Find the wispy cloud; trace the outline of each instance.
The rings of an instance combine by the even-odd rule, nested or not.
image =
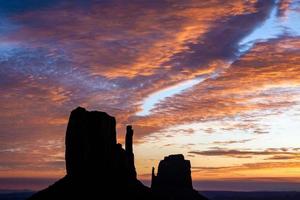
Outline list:
[[[277,149],[267,149],[262,151],[248,150],[241,150],[222,148],[217,147],[215,148],[210,149],[212,150],[198,151],[189,151],[188,153],[197,155],[206,156],[222,156],[240,158],[250,158],[256,156],[272,156],[270,157],[266,158],[270,160],[281,159],[283,160],[288,158],[293,159],[299,159],[300,157],[300,152],[298,151],[291,151],[288,149],[283,148]]]
[[[192,167],[192,169],[199,170],[221,170],[229,171],[240,170],[254,170],[258,169],[277,168],[299,168],[300,166],[300,162],[259,162],[257,163],[247,163],[240,165],[230,166],[212,167]]]
[[[244,143],[254,140],[252,139],[244,139],[242,140],[236,140],[222,141],[217,141],[213,142],[213,144],[222,145],[235,144]]]

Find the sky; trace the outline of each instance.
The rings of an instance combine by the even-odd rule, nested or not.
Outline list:
[[[132,124],[135,131],[134,140],[135,161],[139,179],[149,184],[152,166],[157,166],[164,156],[181,153],[191,161],[194,187],[200,190],[300,190],[300,0],[211,0],[207,1],[189,0],[184,1],[176,0],[129,1],[115,0],[76,0],[72,1],[62,0],[0,0],[0,189],[41,189],[65,174],[64,150],[64,137],[70,111],[78,106],[104,111],[117,118],[118,142],[124,143],[125,125]]]

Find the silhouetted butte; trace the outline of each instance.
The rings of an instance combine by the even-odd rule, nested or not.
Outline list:
[[[163,199],[182,200],[207,200],[207,198],[201,195],[195,190],[194,190],[192,185],[191,170],[191,165],[189,160],[185,160],[183,154],[178,154],[176,155],[170,155],[161,160],[159,164],[158,169],[157,175],[155,175],[155,171],[152,167],[152,179],[151,188],[153,193]]]
[[[145,186],[136,178],[136,171],[134,163],[133,142],[133,130],[131,126],[127,126],[125,142],[125,150],[122,145],[117,143],[116,136],[116,123],[115,118],[103,112],[95,111],[87,111],[83,108],[79,107],[71,112],[67,128],[65,142],[66,149],[65,153],[66,167],[66,176],[47,188],[31,196],[29,200],[77,199],[124,199],[135,200],[139,199],[148,200],[169,200],[173,199],[192,200],[199,200],[206,199],[193,190],[190,167],[190,162],[184,159],[183,155],[173,155],[166,157],[159,165],[157,177],[153,174],[152,190]]]
[[[134,163],[134,156],[132,150],[132,141],[133,131],[130,125],[127,127],[126,144],[126,151],[122,148],[121,144],[117,144],[116,137],[116,123],[115,118],[103,112],[95,111],[87,111],[83,108],[79,107],[72,111],[70,116],[65,139],[66,150],[65,154],[67,175],[46,189],[39,192],[33,195],[29,200],[68,199],[89,198],[93,199],[97,198],[102,199],[152,199],[150,189],[143,185],[136,177],[136,173]]]

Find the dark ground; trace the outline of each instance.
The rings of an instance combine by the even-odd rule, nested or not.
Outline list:
[[[218,191],[207,191],[205,192],[201,192],[202,194],[211,200],[300,200],[300,192],[251,192],[238,192]]]
[[[203,191],[205,192],[201,192],[201,194],[207,197],[211,200],[300,200],[300,192],[238,192],[216,191]],[[0,200],[24,200],[28,197],[32,195],[34,193],[31,191],[0,191]]]
[[[0,190],[0,200],[24,200],[26,199],[34,193],[33,191],[28,191],[26,190],[22,191],[6,190]]]

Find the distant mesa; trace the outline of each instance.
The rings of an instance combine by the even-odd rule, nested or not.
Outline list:
[[[161,160],[159,164],[158,169],[157,175],[155,175],[155,170],[156,169],[152,168],[152,179],[151,188],[153,193],[156,194],[164,199],[169,199],[178,200],[182,199],[197,200],[204,200],[208,198],[206,198],[193,189],[192,183],[191,172],[191,165],[189,160],[185,160],[182,154],[176,155],[170,155]]]
[[[125,150],[122,145],[117,143],[116,136],[116,122],[115,118],[103,112],[95,111],[88,111],[83,108],[79,107],[71,112],[67,128],[65,144],[66,148],[65,153],[66,167],[67,175],[47,188],[34,194],[28,200],[79,199],[130,199],[135,200],[140,199],[147,200],[192,199],[206,199],[193,190],[190,169],[190,162],[184,159],[183,155],[172,155],[165,158],[159,165],[157,176],[153,175],[152,186],[151,188],[146,187],[138,180],[134,163],[133,144],[133,130],[131,126],[127,126],[125,145]],[[176,188],[177,193],[169,193]]]
[[[170,188],[185,188],[192,189],[192,183],[191,172],[190,168],[191,168],[190,162],[189,160],[185,160],[183,155],[179,154],[177,155],[171,155],[164,158],[159,164],[157,176],[156,177],[154,173],[154,169],[153,167],[152,174],[152,181],[151,188],[155,189],[156,188],[163,188],[161,189]]]

